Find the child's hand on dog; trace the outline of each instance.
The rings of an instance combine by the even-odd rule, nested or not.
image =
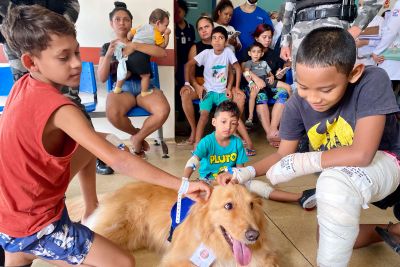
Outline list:
[[[190,182],[188,191],[187,192],[185,195],[193,200],[197,202],[201,202],[206,201],[209,199],[211,192],[211,187],[205,183],[200,181],[201,182]]]
[[[230,183],[234,184],[238,184],[238,180],[234,178],[232,174],[228,172],[221,172],[223,173],[218,174],[216,178],[216,179],[218,183],[219,184],[223,186],[228,184]]]

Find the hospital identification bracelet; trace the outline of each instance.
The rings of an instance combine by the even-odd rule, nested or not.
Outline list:
[[[185,194],[186,194],[189,188],[189,183],[188,178],[184,177],[182,177],[182,182],[178,192],[177,206],[176,217],[175,221],[178,225],[180,222],[181,207],[182,195]]]

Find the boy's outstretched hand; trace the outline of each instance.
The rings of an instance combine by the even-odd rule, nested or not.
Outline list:
[[[323,169],[321,165],[321,158],[322,152],[308,152],[306,153],[296,153],[285,156],[281,160],[276,163],[267,171],[266,175],[267,179],[269,179],[273,185],[280,183],[289,181],[296,177],[318,172],[321,172]]]
[[[205,183],[200,181],[201,182],[191,182],[189,183],[189,187],[187,192],[185,195],[193,200],[197,202],[207,201],[209,199],[211,192],[211,187]]]

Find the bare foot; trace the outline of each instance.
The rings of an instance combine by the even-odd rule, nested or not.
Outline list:
[[[279,135],[279,131],[277,129],[276,131],[272,131],[268,133],[267,134],[267,140],[268,140],[270,145],[276,148],[278,148],[280,144],[281,139]]]
[[[150,147],[147,141],[143,140],[137,140],[136,135],[132,135],[130,139],[132,144],[133,151],[139,153],[143,151],[147,151],[151,148]]]
[[[153,89],[151,89],[147,91],[142,91],[141,94],[142,97],[144,97],[153,93]]]

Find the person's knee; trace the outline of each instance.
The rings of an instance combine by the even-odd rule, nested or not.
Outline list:
[[[180,90],[180,95],[183,103],[184,100],[185,101],[189,101],[187,100],[191,99],[191,95],[189,89],[185,86],[186,87],[182,87]]]
[[[200,115],[199,120],[206,121],[207,121],[209,117],[209,113],[207,112],[201,112]]]
[[[134,257],[130,255],[127,255],[123,257],[118,261],[118,265],[117,263],[116,266],[127,267],[135,267],[136,265],[135,259]]]
[[[122,109],[112,107],[106,109],[106,116],[108,120],[112,123],[113,123],[120,120],[122,118],[126,116],[126,113],[121,110]]]

